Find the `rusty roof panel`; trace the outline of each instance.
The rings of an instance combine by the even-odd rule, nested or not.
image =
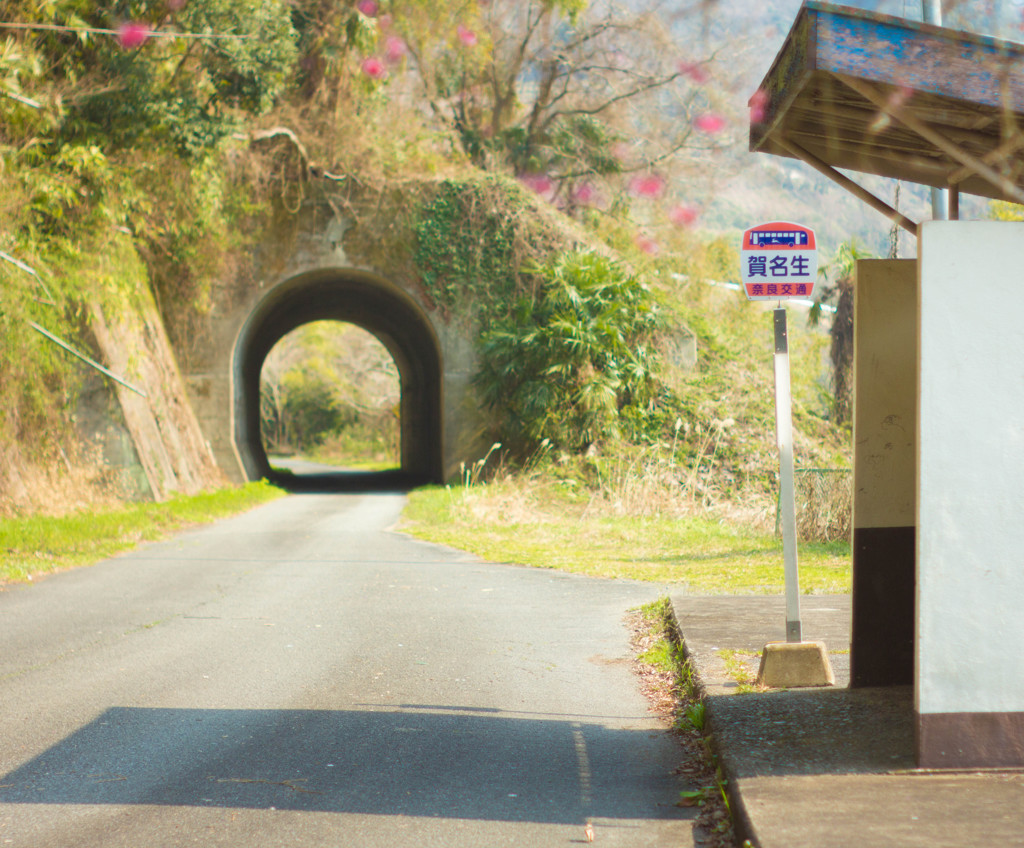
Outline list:
[[[785,42],[751,105],[750,150],[795,157],[801,148],[828,165],[999,198],[1020,200],[1018,188],[1024,178],[1024,145],[1019,142],[1024,114],[1024,45],[810,0],[802,7]]]

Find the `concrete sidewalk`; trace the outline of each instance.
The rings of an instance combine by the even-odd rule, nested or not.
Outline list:
[[[704,693],[710,732],[727,777],[738,836],[761,848],[821,848],[881,846],[1024,846],[1024,771],[926,771],[915,769],[912,688],[849,689],[850,596],[806,596],[801,601],[804,639],[826,643],[837,681],[834,688],[763,692],[742,691],[737,676],[755,677],[763,644],[785,639],[785,602],[783,596],[674,596],[672,601],[681,634]]]

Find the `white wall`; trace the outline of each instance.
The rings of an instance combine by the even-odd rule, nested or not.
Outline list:
[[[1024,223],[936,221],[923,224],[920,246],[920,401],[919,406],[916,696],[918,713],[1024,712]]]

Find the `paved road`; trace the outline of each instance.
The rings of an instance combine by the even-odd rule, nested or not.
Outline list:
[[[247,514],[94,566],[0,593],[0,845],[33,848],[204,846],[529,846],[535,848],[583,843],[585,821],[594,821],[599,846],[692,846],[692,810],[676,808],[679,749],[649,714],[629,668],[625,611],[658,595],[656,587],[491,564],[390,531],[405,501],[400,494],[292,496]]]

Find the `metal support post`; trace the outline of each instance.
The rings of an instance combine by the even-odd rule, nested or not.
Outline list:
[[[937,220],[948,220],[950,204],[948,189],[932,188],[931,195],[932,219]],[[922,14],[924,22],[937,25],[942,25],[942,17],[941,0],[922,0]]]
[[[784,571],[786,598],[786,626],[787,642],[802,642],[802,636],[796,530],[791,383],[788,343],[787,312],[785,308],[780,306],[774,310],[776,420],[780,465],[780,507],[783,541]]]

